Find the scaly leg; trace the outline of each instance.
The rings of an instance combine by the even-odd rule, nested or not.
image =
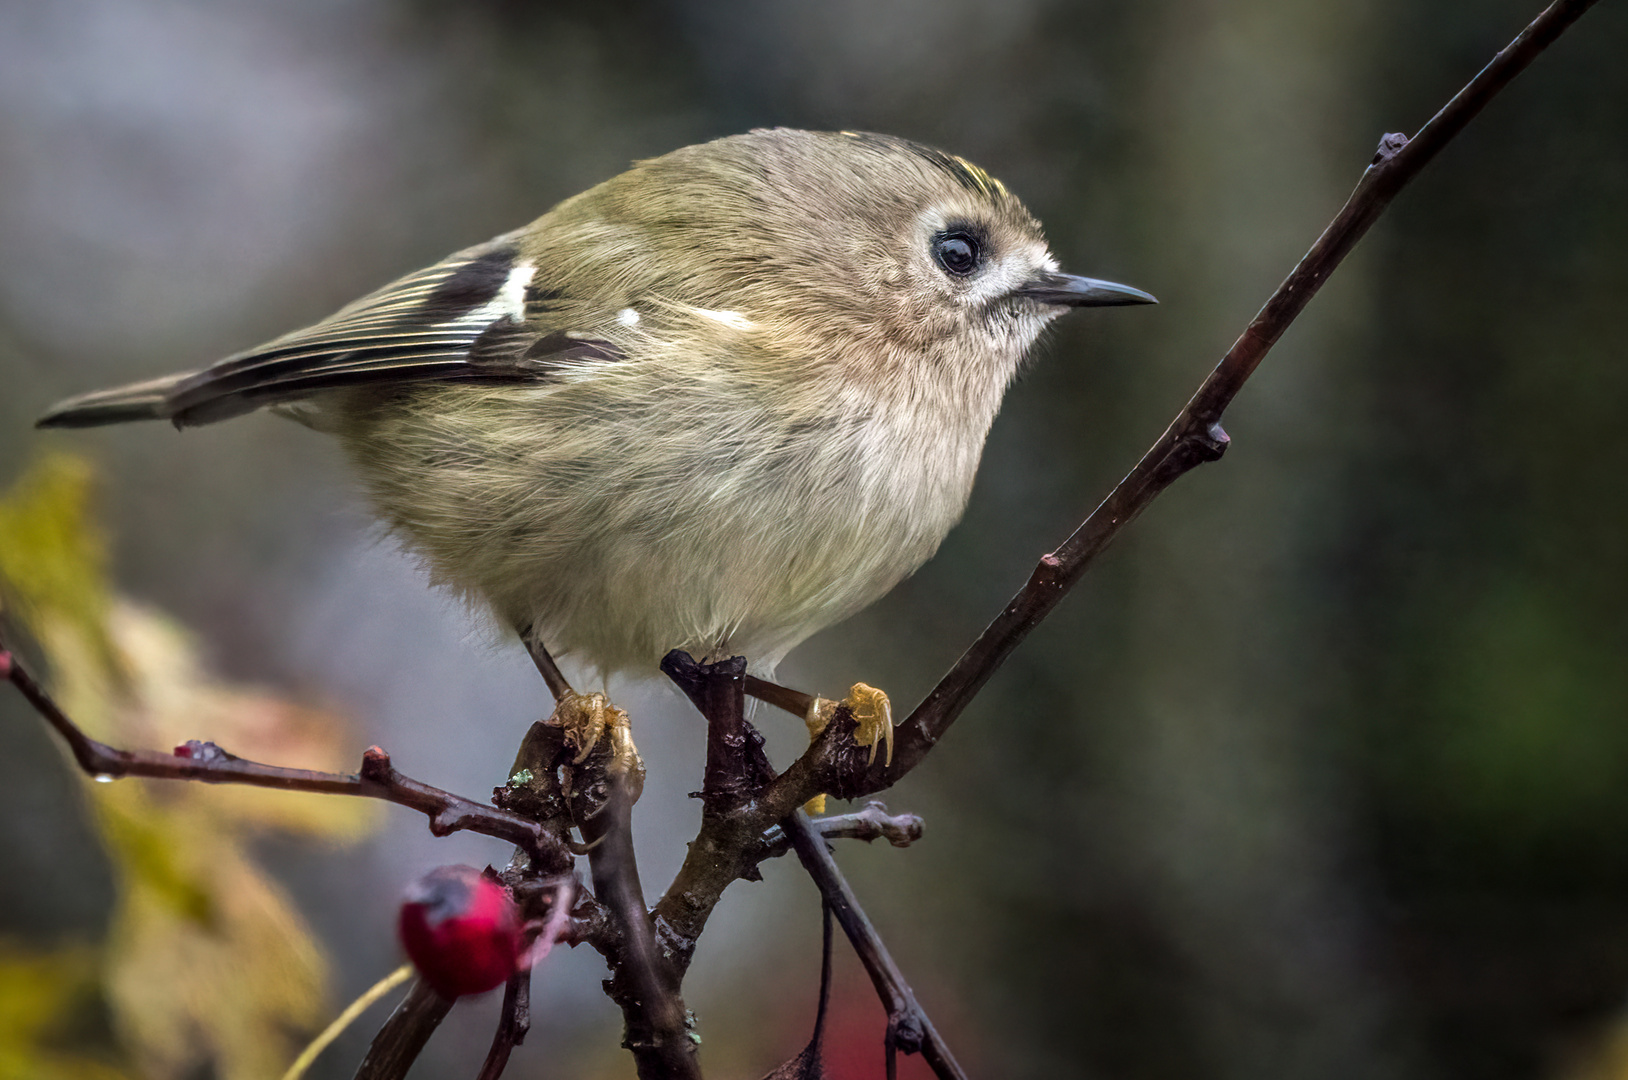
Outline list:
[[[611,761],[606,770],[613,775],[626,776],[635,800],[642,787],[645,770],[631,736],[631,728],[627,712],[614,707],[604,693],[579,694],[571,688],[548,651],[526,628],[520,631],[521,638],[550,691],[556,699],[556,707],[548,722],[564,729],[566,742],[576,752],[572,765],[579,765],[586,761],[602,736],[609,734]]]

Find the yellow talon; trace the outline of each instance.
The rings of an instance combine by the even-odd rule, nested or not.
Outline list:
[[[576,752],[571,764],[580,765],[585,762],[602,737],[608,738],[611,761],[606,770],[610,775],[627,777],[635,800],[642,789],[645,770],[631,735],[631,724],[627,713],[611,704],[605,694],[597,692],[582,694],[571,692],[559,699],[551,719],[552,723],[564,729],[565,743]]]
[[[885,744],[884,765],[891,766],[894,732],[890,699],[884,691],[862,683],[856,683],[851,687],[849,695],[843,702],[849,709],[857,724],[854,738],[857,745],[870,747],[869,764],[874,764],[879,744]]]
[[[891,765],[894,735],[890,700],[885,691],[857,682],[850,689],[848,697],[841,702],[815,697],[805,716],[811,742],[822,733],[840,706],[847,706],[856,723],[855,744],[871,748],[868,763],[874,763],[879,746],[885,744],[884,764]],[[825,798],[823,794],[810,800],[804,809],[811,814],[819,814],[825,811]]]

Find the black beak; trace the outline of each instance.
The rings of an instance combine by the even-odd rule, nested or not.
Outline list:
[[[1156,298],[1146,292],[1129,286],[1101,280],[1058,273],[1041,273],[1014,290],[1014,294],[1030,298],[1045,304],[1076,307],[1083,306],[1119,306],[1157,303]]]

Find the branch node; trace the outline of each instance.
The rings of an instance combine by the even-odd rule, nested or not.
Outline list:
[[[189,740],[174,747],[173,756],[193,761],[203,765],[209,765],[241,759],[231,754],[212,741]]]
[[[380,783],[389,783],[393,769],[390,755],[376,744],[367,748],[364,752],[359,772],[360,777],[364,780]]]
[[[1375,154],[1369,167],[1377,166],[1388,163],[1404,148],[1409,144],[1409,137],[1403,133],[1387,133],[1382,136]]]
[[[920,1011],[906,1007],[890,1015],[889,1024],[889,1035],[894,1046],[908,1055],[920,1053],[927,1039]]]

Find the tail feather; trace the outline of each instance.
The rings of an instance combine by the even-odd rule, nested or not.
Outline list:
[[[175,388],[193,373],[185,373],[76,396],[57,403],[35,422],[38,428],[82,428],[140,420],[165,419],[172,417],[171,396]]]

